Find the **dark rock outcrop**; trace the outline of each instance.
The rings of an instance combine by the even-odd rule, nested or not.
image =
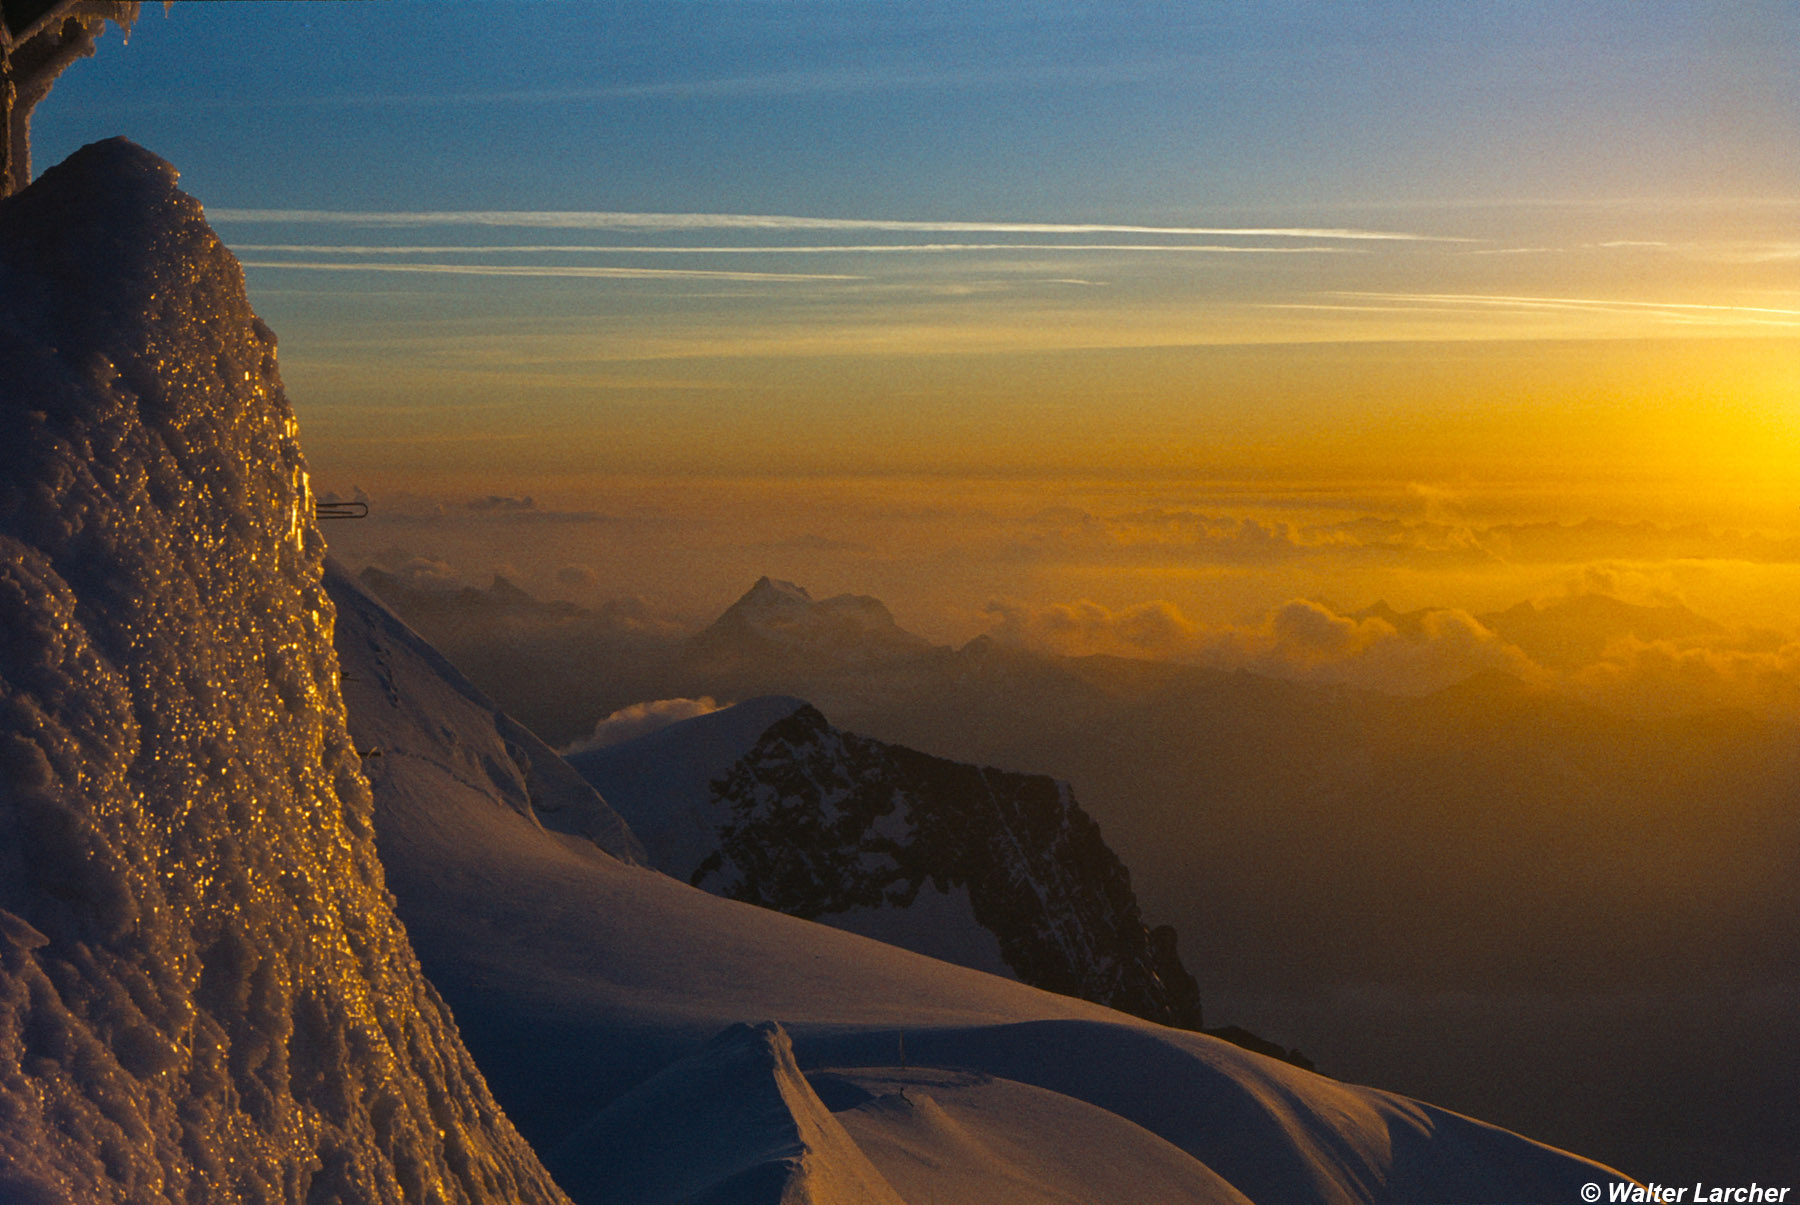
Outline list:
[[[691,872],[693,883],[724,895],[807,918],[826,919],[855,908],[909,907],[928,883],[939,892],[965,888],[976,922],[997,937],[1002,957],[1022,981],[1049,990],[1090,1000],[1162,1023],[1198,1029],[1202,1012],[1196,983],[1178,961],[1173,929],[1145,927],[1127,871],[1065,785],[1052,779],[959,763],[836,730],[814,707],[803,706],[767,729],[749,752],[711,786],[723,817],[716,851]]]

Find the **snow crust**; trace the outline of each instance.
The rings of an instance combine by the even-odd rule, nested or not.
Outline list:
[[[796,1064],[790,1039],[777,1024],[733,1025],[700,1048],[623,1095],[563,1144],[562,1180],[581,1200],[629,1205],[677,1205],[684,1202],[856,1202],[868,1205],[906,1205],[814,1092]]]
[[[345,725],[310,491],[270,333],[248,309],[241,272],[165,162],[121,139],[86,147],[0,208],[0,1199],[9,1202],[235,1202],[564,1201],[494,1102],[396,921],[375,851],[370,795]]]
[[[835,1116],[882,1175],[910,1201],[935,1201],[950,1205],[1015,1202],[1197,1202],[1246,1205],[1247,1197],[1173,1144],[1114,1113],[1069,1096],[981,1073],[924,1068],[871,1068],[863,1071],[817,1071],[809,1078],[821,1098],[839,1110]]]
[[[1375,1201],[1571,1200],[1582,1184],[1619,1178],[1607,1168],[1392,1093],[1345,1085],[1201,1034],[1178,1030],[703,892],[542,826],[491,788],[425,756],[384,759],[372,775],[382,856],[416,947],[509,1114],[583,1201],[610,1201],[605,1168],[630,1177],[652,1201],[690,1190],[706,1201],[863,1200],[823,1173],[803,1194],[791,1177],[737,1179],[734,1169],[771,1167],[821,1103],[891,1189],[907,1202],[1249,1200],[1277,1205]],[[904,1075],[951,1071],[976,1077],[963,1087],[936,1082],[920,1090],[942,1114],[861,1108],[904,1065]],[[435,671],[384,631],[371,641],[403,696]],[[837,1176],[867,1175],[822,1126],[804,1145]],[[479,745],[490,737],[447,718],[445,732],[405,738],[407,749]],[[338,640],[344,650],[372,646],[364,608],[342,607]],[[359,733],[384,696],[369,681],[349,683],[352,726]],[[777,1023],[809,1078],[810,1098],[772,1053],[781,1043],[767,1022]],[[709,1171],[698,1188],[685,1170],[703,1163]],[[689,722],[731,723],[725,711]]]

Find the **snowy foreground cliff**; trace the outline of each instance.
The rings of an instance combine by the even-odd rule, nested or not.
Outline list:
[[[370,826],[370,797],[344,724],[318,538],[293,419],[276,374],[273,337],[248,309],[241,272],[162,161],[121,140],[88,147],[0,206],[0,1201],[11,1203],[549,1201],[564,1199],[495,1105],[392,913]]]
[[[729,1202],[1258,1201],[1566,1201],[1612,1172],[1509,1133],[1384,1092],[1350,1087],[1220,1042],[700,891],[641,865],[637,841],[599,795],[345,576],[326,573],[291,417],[274,373],[272,339],[247,308],[240,273],[164,163],[121,141],[88,148],[0,208],[0,1202],[562,1201],[495,1098],[580,1202]]]

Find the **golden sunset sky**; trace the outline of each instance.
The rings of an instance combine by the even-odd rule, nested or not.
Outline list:
[[[761,574],[884,598],[904,624],[942,641],[1002,629],[1078,650],[1193,655],[1221,633],[1272,631],[1284,605],[1303,599],[1342,619],[1375,602],[1476,612],[1585,589],[1687,606],[1733,626],[1745,658],[1793,647],[1800,516],[1800,10],[1787,3],[1031,5],[763,3],[176,5],[69,73],[36,121],[39,169],[86,141],[121,131],[172,160],[246,267],[255,305],[281,336],[282,368],[321,490],[370,497],[376,518],[332,537],[345,557],[478,584],[503,571],[535,591],[590,603],[628,594],[693,623],[714,614]]]

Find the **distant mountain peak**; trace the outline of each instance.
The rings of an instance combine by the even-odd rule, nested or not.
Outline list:
[[[771,652],[797,652],[826,655],[834,659],[858,661],[929,649],[930,642],[902,628],[879,599],[866,595],[841,594],[819,601],[800,585],[764,575],[697,638],[697,644],[707,651],[739,656]]]
[[[810,605],[814,600],[804,587],[788,581],[775,579],[764,574],[739,600],[736,606],[766,606],[798,603]]]
[[[564,600],[544,601],[503,575],[495,574],[488,589],[444,579],[416,579],[368,564],[356,576],[361,585],[405,617],[409,623],[454,618],[487,622],[503,619],[567,620],[588,614],[582,606]]]
[[[1603,593],[1585,592],[1543,602],[1523,601],[1508,609],[1478,617],[1483,624],[1545,666],[1573,670],[1600,658],[1611,643],[1628,637],[1646,642],[1690,640],[1718,633],[1720,625],[1680,604],[1638,605]]]
[[[540,605],[540,600],[503,575],[495,574],[488,594],[493,601],[502,605],[533,607]]]

